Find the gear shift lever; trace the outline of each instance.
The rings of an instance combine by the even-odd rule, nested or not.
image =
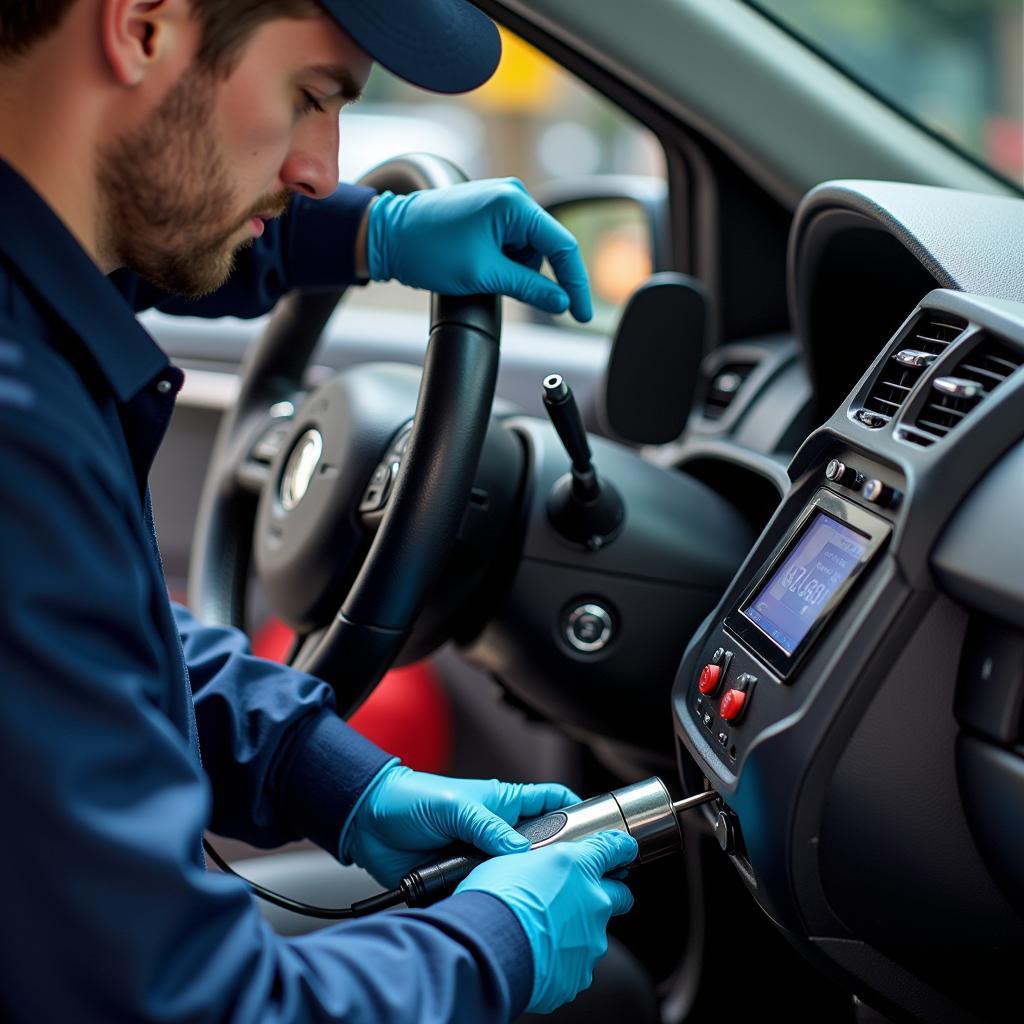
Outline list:
[[[624,515],[623,499],[609,482],[600,480],[592,463],[592,454],[579,410],[571,390],[560,374],[551,374],[543,380],[543,399],[545,408],[571,460],[571,471],[557,481],[548,500],[548,515],[555,529],[568,539],[596,550],[610,541],[621,525]]]

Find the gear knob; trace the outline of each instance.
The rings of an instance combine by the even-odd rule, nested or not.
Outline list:
[[[543,379],[544,406],[571,460],[571,471],[557,482],[549,498],[548,513],[553,526],[565,537],[595,550],[607,544],[618,530],[624,518],[624,507],[621,497],[610,483],[600,480],[593,466],[591,450],[582,418],[570,387],[558,373],[552,373]]]

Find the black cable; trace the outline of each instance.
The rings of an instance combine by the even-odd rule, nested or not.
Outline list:
[[[304,903],[274,892],[246,878],[234,870],[217,852],[209,841],[204,836],[203,847],[210,859],[224,872],[233,875],[243,881],[257,897],[284,909],[306,916],[329,920],[338,920],[362,917],[405,903],[405,896],[401,889],[386,891],[364,900],[357,902],[346,908],[326,908]]]

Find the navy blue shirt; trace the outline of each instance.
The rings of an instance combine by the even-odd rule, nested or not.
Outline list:
[[[360,796],[390,758],[335,715],[331,688],[316,678],[253,656],[241,632],[202,625],[166,596],[146,482],[183,378],[133,316],[147,306],[193,315],[259,315],[290,289],[351,283],[356,230],[372,192],[347,186],[321,204],[302,199],[243,256],[229,284],[203,301],[172,298],[124,271],[106,279],[41,197],[0,161],[0,799],[5,824],[0,863],[6,896],[0,915],[0,1017],[28,1021],[211,1021],[504,1022],[523,1010],[532,984],[532,962],[524,933],[509,908],[488,894],[462,893],[424,911],[395,911],[287,940],[266,926],[240,880],[206,871],[199,840],[205,827],[265,847],[307,836],[337,856],[338,835]]]

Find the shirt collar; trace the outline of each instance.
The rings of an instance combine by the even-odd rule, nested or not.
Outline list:
[[[167,366],[169,360],[139,322],[122,296],[95,264],[54,211],[12,167],[0,159],[0,251],[8,257],[40,297],[84,344],[120,401],[125,403]]]

